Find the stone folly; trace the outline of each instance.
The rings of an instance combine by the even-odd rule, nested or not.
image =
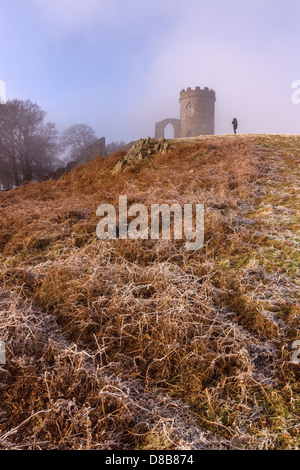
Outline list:
[[[194,137],[202,135],[214,135],[215,131],[215,104],[216,98],[215,91],[208,88],[201,89],[200,87],[196,87],[195,90],[188,88],[180,92],[180,119],[169,118],[155,124],[155,139],[163,139],[165,127],[170,123],[174,130],[174,138],[179,138]]]

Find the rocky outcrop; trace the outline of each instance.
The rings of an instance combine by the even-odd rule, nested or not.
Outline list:
[[[146,139],[140,139],[127,153],[124,157],[122,157],[112,170],[112,174],[115,174],[122,170],[125,167],[130,165],[135,162],[143,161],[147,159],[152,155],[158,153],[166,153],[170,148],[170,144],[164,139],[159,140],[157,141],[149,137]]]

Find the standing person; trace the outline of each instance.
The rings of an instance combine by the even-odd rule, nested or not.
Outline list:
[[[237,134],[238,122],[239,121],[235,118],[233,118],[232,124],[233,126],[234,134]]]

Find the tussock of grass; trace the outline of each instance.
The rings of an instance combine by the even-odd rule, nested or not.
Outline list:
[[[299,336],[298,288],[296,214],[297,161],[300,138],[275,136],[230,136],[171,141],[169,153],[153,155],[151,161],[134,163],[113,176],[112,171],[124,151],[79,167],[59,180],[36,184],[0,195],[0,278],[1,338],[8,344],[8,364],[1,369],[0,445],[4,448],[69,449],[193,449],[208,448],[299,449],[299,367],[291,362],[291,345]],[[186,252],[182,241],[118,240],[103,242],[96,238],[96,208],[101,202],[117,204],[119,195],[127,195],[129,204],[140,201],[149,207],[153,203],[205,203],[205,247],[198,252]]]

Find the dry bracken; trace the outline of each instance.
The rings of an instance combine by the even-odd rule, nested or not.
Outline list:
[[[156,151],[150,158],[132,161],[113,174],[112,170],[125,155],[123,151],[78,167],[58,180],[29,185],[0,195],[0,311],[0,339],[7,345],[7,364],[1,366],[0,449],[299,449],[299,365],[292,363],[292,345],[299,337],[299,181],[300,136],[250,135],[205,137],[168,141],[168,153]],[[129,204],[140,202],[149,208],[152,203],[205,203],[205,246],[198,252],[186,252],[183,240],[99,240],[96,236],[96,209],[102,202],[117,205],[119,195],[127,195]]]

